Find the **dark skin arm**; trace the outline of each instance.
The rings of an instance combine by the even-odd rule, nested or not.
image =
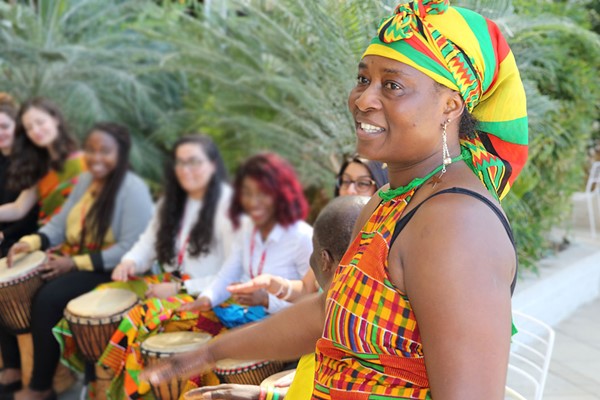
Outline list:
[[[219,336],[205,346],[198,350],[169,358],[159,365],[144,370],[140,378],[156,383],[175,377],[187,377],[210,370],[216,361],[225,358],[232,358],[244,360],[262,359],[279,360],[288,360],[298,358],[303,355],[314,351],[316,341],[321,337],[325,315],[325,294],[314,294],[302,301],[276,314],[261,322],[236,329]]]
[[[394,244],[390,252],[390,278],[400,290],[408,295],[420,329],[427,372],[433,398],[448,400],[503,399],[510,343],[511,321],[511,308],[510,287],[515,271],[515,252],[497,216],[483,202],[462,195],[445,194],[429,201],[418,211]],[[414,205],[421,200],[415,199]]]

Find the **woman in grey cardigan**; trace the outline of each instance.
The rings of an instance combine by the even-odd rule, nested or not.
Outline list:
[[[35,297],[32,307],[32,321],[31,326],[34,351],[34,367],[29,387],[3,398],[28,399],[55,399],[56,395],[52,389],[52,380],[59,358],[59,346],[52,334],[52,328],[60,319],[68,301],[95,288],[98,284],[110,281],[110,272],[118,263],[123,254],[133,245],[146,226],[152,214],[152,201],[148,188],[138,176],[128,171],[128,159],[131,142],[126,128],[113,123],[96,124],[86,138],[84,150],[89,172],[83,173],[60,213],[34,235],[24,237],[9,250],[9,261],[15,254],[58,247],[58,254],[51,254],[47,262],[42,268],[43,278],[47,281]],[[4,340],[7,334],[2,332],[2,352],[11,351],[9,358],[14,359],[8,367],[20,373],[19,354],[16,346],[6,346]]]

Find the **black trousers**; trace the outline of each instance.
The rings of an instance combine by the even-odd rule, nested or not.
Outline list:
[[[29,387],[34,390],[43,391],[50,389],[60,355],[59,345],[52,333],[52,329],[62,317],[64,309],[69,301],[78,296],[92,290],[98,285],[110,281],[110,274],[84,271],[73,271],[59,277],[44,284],[33,299],[31,329],[33,344],[33,370]],[[20,368],[20,357],[16,337],[3,329],[0,329],[0,343],[4,368]]]

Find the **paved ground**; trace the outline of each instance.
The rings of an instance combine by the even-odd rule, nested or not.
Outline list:
[[[544,400],[595,400],[600,399],[600,297],[579,309],[570,317],[555,328],[556,332],[555,346],[545,391]]]

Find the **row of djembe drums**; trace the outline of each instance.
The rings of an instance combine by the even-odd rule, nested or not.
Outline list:
[[[90,292],[71,300],[63,312],[72,332],[76,346],[88,362],[96,364],[123,318],[139,301],[136,295],[129,290],[109,288]],[[0,323],[6,329],[16,334],[28,332],[30,328],[32,300],[44,282],[40,274],[39,268],[46,260],[46,254],[40,251],[16,257],[12,268],[7,268],[6,258],[0,259]],[[201,332],[173,332],[158,334],[147,339],[141,344],[140,349],[145,366],[153,365],[162,359],[176,354],[195,350],[211,339],[211,335]],[[281,371],[284,363],[272,361],[260,361],[244,362],[233,360],[223,360],[216,364],[214,371],[222,382],[258,385]],[[186,384],[185,379],[175,379],[169,382],[151,386],[155,397],[162,400],[174,400],[179,399]],[[191,399],[198,398],[191,392],[185,396]],[[104,379],[111,379],[108,374]]]

